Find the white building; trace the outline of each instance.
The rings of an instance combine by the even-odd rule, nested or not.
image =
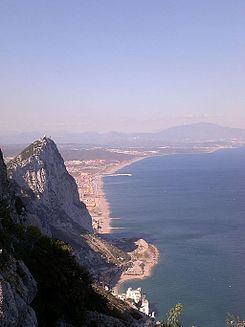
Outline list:
[[[126,294],[125,298],[128,299],[132,299],[136,304],[140,302],[142,298],[142,293],[141,288],[138,288],[134,290],[135,289],[129,288],[128,288],[126,292]]]
[[[146,296],[143,296],[140,308],[139,307],[139,311],[143,312],[144,314],[149,315],[150,311],[149,310],[149,301],[144,297]]]
[[[144,295],[141,288],[134,289],[130,288],[128,288],[126,292],[127,293],[117,294],[118,298],[119,298],[124,301],[130,301],[132,306],[136,309],[148,316],[154,318],[154,312],[150,312],[150,306],[145,294]]]

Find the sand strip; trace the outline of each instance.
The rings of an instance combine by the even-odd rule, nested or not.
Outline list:
[[[94,180],[94,182],[96,190],[96,195],[95,199],[96,207],[101,214],[98,218],[93,215],[94,220],[95,219],[99,219],[100,221],[100,226],[99,233],[102,234],[107,234],[111,233],[112,229],[111,224],[111,217],[110,206],[105,194],[104,189],[104,183],[103,178],[106,176],[116,174],[116,172],[123,168],[128,166],[138,161],[145,159],[145,157],[138,157],[130,160],[124,161],[121,162],[114,165],[108,166],[106,169],[95,175]]]

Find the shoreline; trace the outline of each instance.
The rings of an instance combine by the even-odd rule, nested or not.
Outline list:
[[[120,229],[120,227],[112,227],[111,224],[112,219],[121,219],[116,217],[111,218],[110,204],[106,196],[104,189],[104,177],[116,174],[119,170],[131,165],[136,162],[149,158],[167,156],[181,154],[183,153],[174,153],[162,154],[153,154],[140,156],[136,156],[128,160],[120,161],[109,163],[95,173],[87,173],[90,180],[88,184],[91,189],[93,189],[92,195],[93,196],[89,195],[90,199],[86,203],[86,195],[84,198],[84,194],[79,194],[81,199],[86,205],[93,220],[93,226],[95,233],[102,234],[111,234],[114,229]],[[196,154],[205,153],[212,153],[217,151],[220,149],[216,149],[206,152],[201,151]],[[79,186],[78,176],[73,176],[76,180],[76,181]],[[195,154],[193,153],[187,153],[190,154]]]
[[[108,200],[107,199],[104,189],[104,177],[111,175],[116,174],[116,172],[134,163],[142,160],[148,157],[138,157],[130,160],[124,161],[121,162],[112,166],[107,167],[107,168],[99,173],[96,174],[94,180],[95,186],[96,184],[97,195],[95,199],[96,206],[99,210],[101,214],[100,216],[93,216],[93,219],[97,219],[96,218],[100,219],[101,228],[100,229],[99,234],[111,234],[113,227],[111,226],[111,222],[112,218],[111,217],[110,204]]]
[[[142,239],[140,239],[135,242],[136,248],[133,252],[128,252],[131,258],[124,270],[115,284],[113,288],[114,293],[118,294],[122,285],[128,281],[137,280],[142,280],[148,278],[152,275],[153,268],[157,265],[159,261],[160,253],[156,246],[149,243]],[[110,204],[106,197],[104,189],[104,177],[114,174],[121,169],[131,165],[136,162],[137,162],[150,157],[140,157],[134,158],[130,160],[124,161],[112,167],[107,167],[104,171],[97,174],[95,178],[98,190],[100,195],[99,199],[100,201],[96,203],[100,209],[102,213],[102,219],[103,225],[99,234],[111,234],[113,228],[111,225],[111,220],[114,218],[111,218]]]
[[[160,252],[156,246],[148,243],[145,240],[141,239],[135,242],[139,246],[132,252],[127,253],[131,256],[131,262],[130,260],[131,266],[123,271],[119,279],[113,288],[114,295],[118,295],[120,293],[122,285],[130,281],[143,280],[152,276],[152,272],[154,267],[159,263]]]
[[[122,285],[130,281],[143,280],[152,276],[153,269],[159,262],[160,256],[160,252],[156,246],[148,243],[145,240],[141,239],[134,243],[139,243],[137,248],[133,251],[127,253],[131,256],[131,260],[128,262],[132,265],[130,268],[126,268],[121,274],[118,280],[115,284],[113,288],[113,293],[117,296],[121,291]],[[146,158],[153,157],[164,156],[162,155],[153,155],[155,156],[144,157],[134,161],[126,163],[117,169],[114,170],[110,173],[115,173],[120,169],[125,167],[133,163]],[[215,149],[204,153],[208,154],[213,153],[219,150]],[[203,153],[202,151],[198,154]],[[142,268],[142,263],[143,265],[144,268]]]
[[[98,219],[97,230],[99,236],[105,234],[112,235],[113,228],[111,224],[112,219],[119,219],[121,218],[111,217],[110,204],[106,196],[104,189],[104,177],[115,174],[120,170],[134,163],[142,160],[148,158],[176,155],[183,155],[183,153],[170,153],[172,154],[151,155],[134,157],[129,160],[119,161],[108,163],[101,168],[95,173],[90,175],[92,185],[94,190],[93,195],[93,199],[96,205],[92,208],[90,213],[93,219],[94,220]],[[149,244],[143,240],[137,240],[145,242],[141,246],[141,252],[138,257],[137,252],[138,247],[133,251],[127,252],[130,257],[127,262],[122,265],[120,271],[118,271],[112,279],[110,285],[115,296],[121,291],[122,285],[131,281],[143,280],[152,276],[153,270],[158,263],[159,263],[160,253],[156,246]],[[198,154],[209,154],[217,152],[222,149],[216,149],[211,151],[188,153],[184,153],[189,155]],[[120,242],[119,238],[115,243],[116,247]],[[102,221],[101,228],[98,227]],[[95,206],[96,210],[93,209]]]

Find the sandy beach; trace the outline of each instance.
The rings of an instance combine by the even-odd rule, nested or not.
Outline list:
[[[114,288],[115,295],[120,291],[121,285],[126,282],[132,280],[141,280],[150,277],[153,269],[158,262],[160,253],[158,249],[154,245],[147,243],[145,240],[141,239],[135,242],[136,247],[135,251],[129,252],[131,259],[116,284]],[[96,206],[100,208],[101,216],[101,223],[102,227],[100,230],[100,234],[107,234],[111,233],[112,229],[111,225],[110,208],[109,204],[106,198],[103,187],[104,186],[103,179],[106,176],[114,174],[121,169],[130,165],[135,162],[140,161],[146,157],[138,157],[131,160],[122,162],[106,168],[106,169],[95,177],[95,182],[97,186],[97,190],[100,196],[97,197],[97,201]]]
[[[160,253],[158,249],[154,245],[147,243],[144,239],[140,239],[135,242],[137,247],[133,252],[129,252],[131,259],[128,266],[124,271],[120,277],[120,278],[113,289],[114,293],[116,294],[120,293],[120,289],[123,283],[134,280],[142,280],[151,276],[153,268],[155,267],[159,260]]]
[[[104,191],[104,176],[116,175],[119,170],[146,158],[146,156],[141,157],[135,157],[129,160],[114,162],[101,165],[101,168],[97,168],[95,172],[91,172],[87,173],[81,170],[81,166],[78,166],[78,171],[73,170],[74,175],[77,179],[77,182],[80,187],[80,192],[81,200],[85,202],[90,213],[93,219],[93,226],[96,234],[106,234],[110,237],[113,228],[111,225],[111,217],[110,206]],[[151,275],[153,267],[158,263],[159,257],[159,251],[154,245],[148,244],[145,240],[141,239],[133,242],[131,252],[128,252],[130,259],[125,266],[120,277],[118,275],[115,281],[116,285],[114,289],[115,293],[119,291],[121,285],[125,282],[136,279],[143,279],[148,277]],[[72,163],[74,169],[76,163]]]
[[[110,209],[109,203],[106,198],[106,196],[104,192],[104,183],[103,178],[106,176],[116,174],[116,172],[123,168],[128,166],[136,162],[144,159],[146,157],[139,157],[129,160],[120,162],[109,166],[105,169],[99,173],[95,175],[94,180],[95,187],[96,191],[96,195],[95,200],[97,210],[100,214],[96,216],[92,214],[93,218],[93,219],[97,220],[96,219],[100,221],[99,226],[100,226],[99,231],[100,234],[110,234],[112,230],[111,224]]]

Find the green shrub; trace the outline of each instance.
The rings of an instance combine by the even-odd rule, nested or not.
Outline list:
[[[166,316],[166,322],[163,323],[164,326],[169,327],[181,327],[181,324],[179,320],[181,313],[182,315],[183,307],[181,303],[179,303],[174,306],[176,307],[171,308],[168,312]]]
[[[54,326],[58,320],[63,319],[77,326],[82,326],[82,322],[84,317],[85,299],[88,293],[92,291],[90,277],[86,270],[79,266],[72,255],[70,247],[63,242],[52,239],[42,235],[36,228],[31,226],[26,229],[21,238],[15,241],[15,255],[23,260],[31,272],[38,284],[38,293],[33,303],[33,307],[36,312],[40,326]]]
[[[17,224],[13,223],[10,210],[8,208],[6,203],[0,203],[0,245],[4,250],[4,255],[0,259],[0,264],[12,257],[23,260],[26,265],[37,282],[38,287],[38,291],[32,305],[37,315],[38,321],[40,327],[49,327],[56,326],[58,321],[63,320],[71,324],[76,327],[84,326],[85,311],[95,311],[119,318],[123,318],[120,310],[107,299],[107,296],[92,286],[91,278],[87,270],[80,266],[73,255],[72,247],[68,244],[62,241],[53,239],[43,235],[36,227]]]

